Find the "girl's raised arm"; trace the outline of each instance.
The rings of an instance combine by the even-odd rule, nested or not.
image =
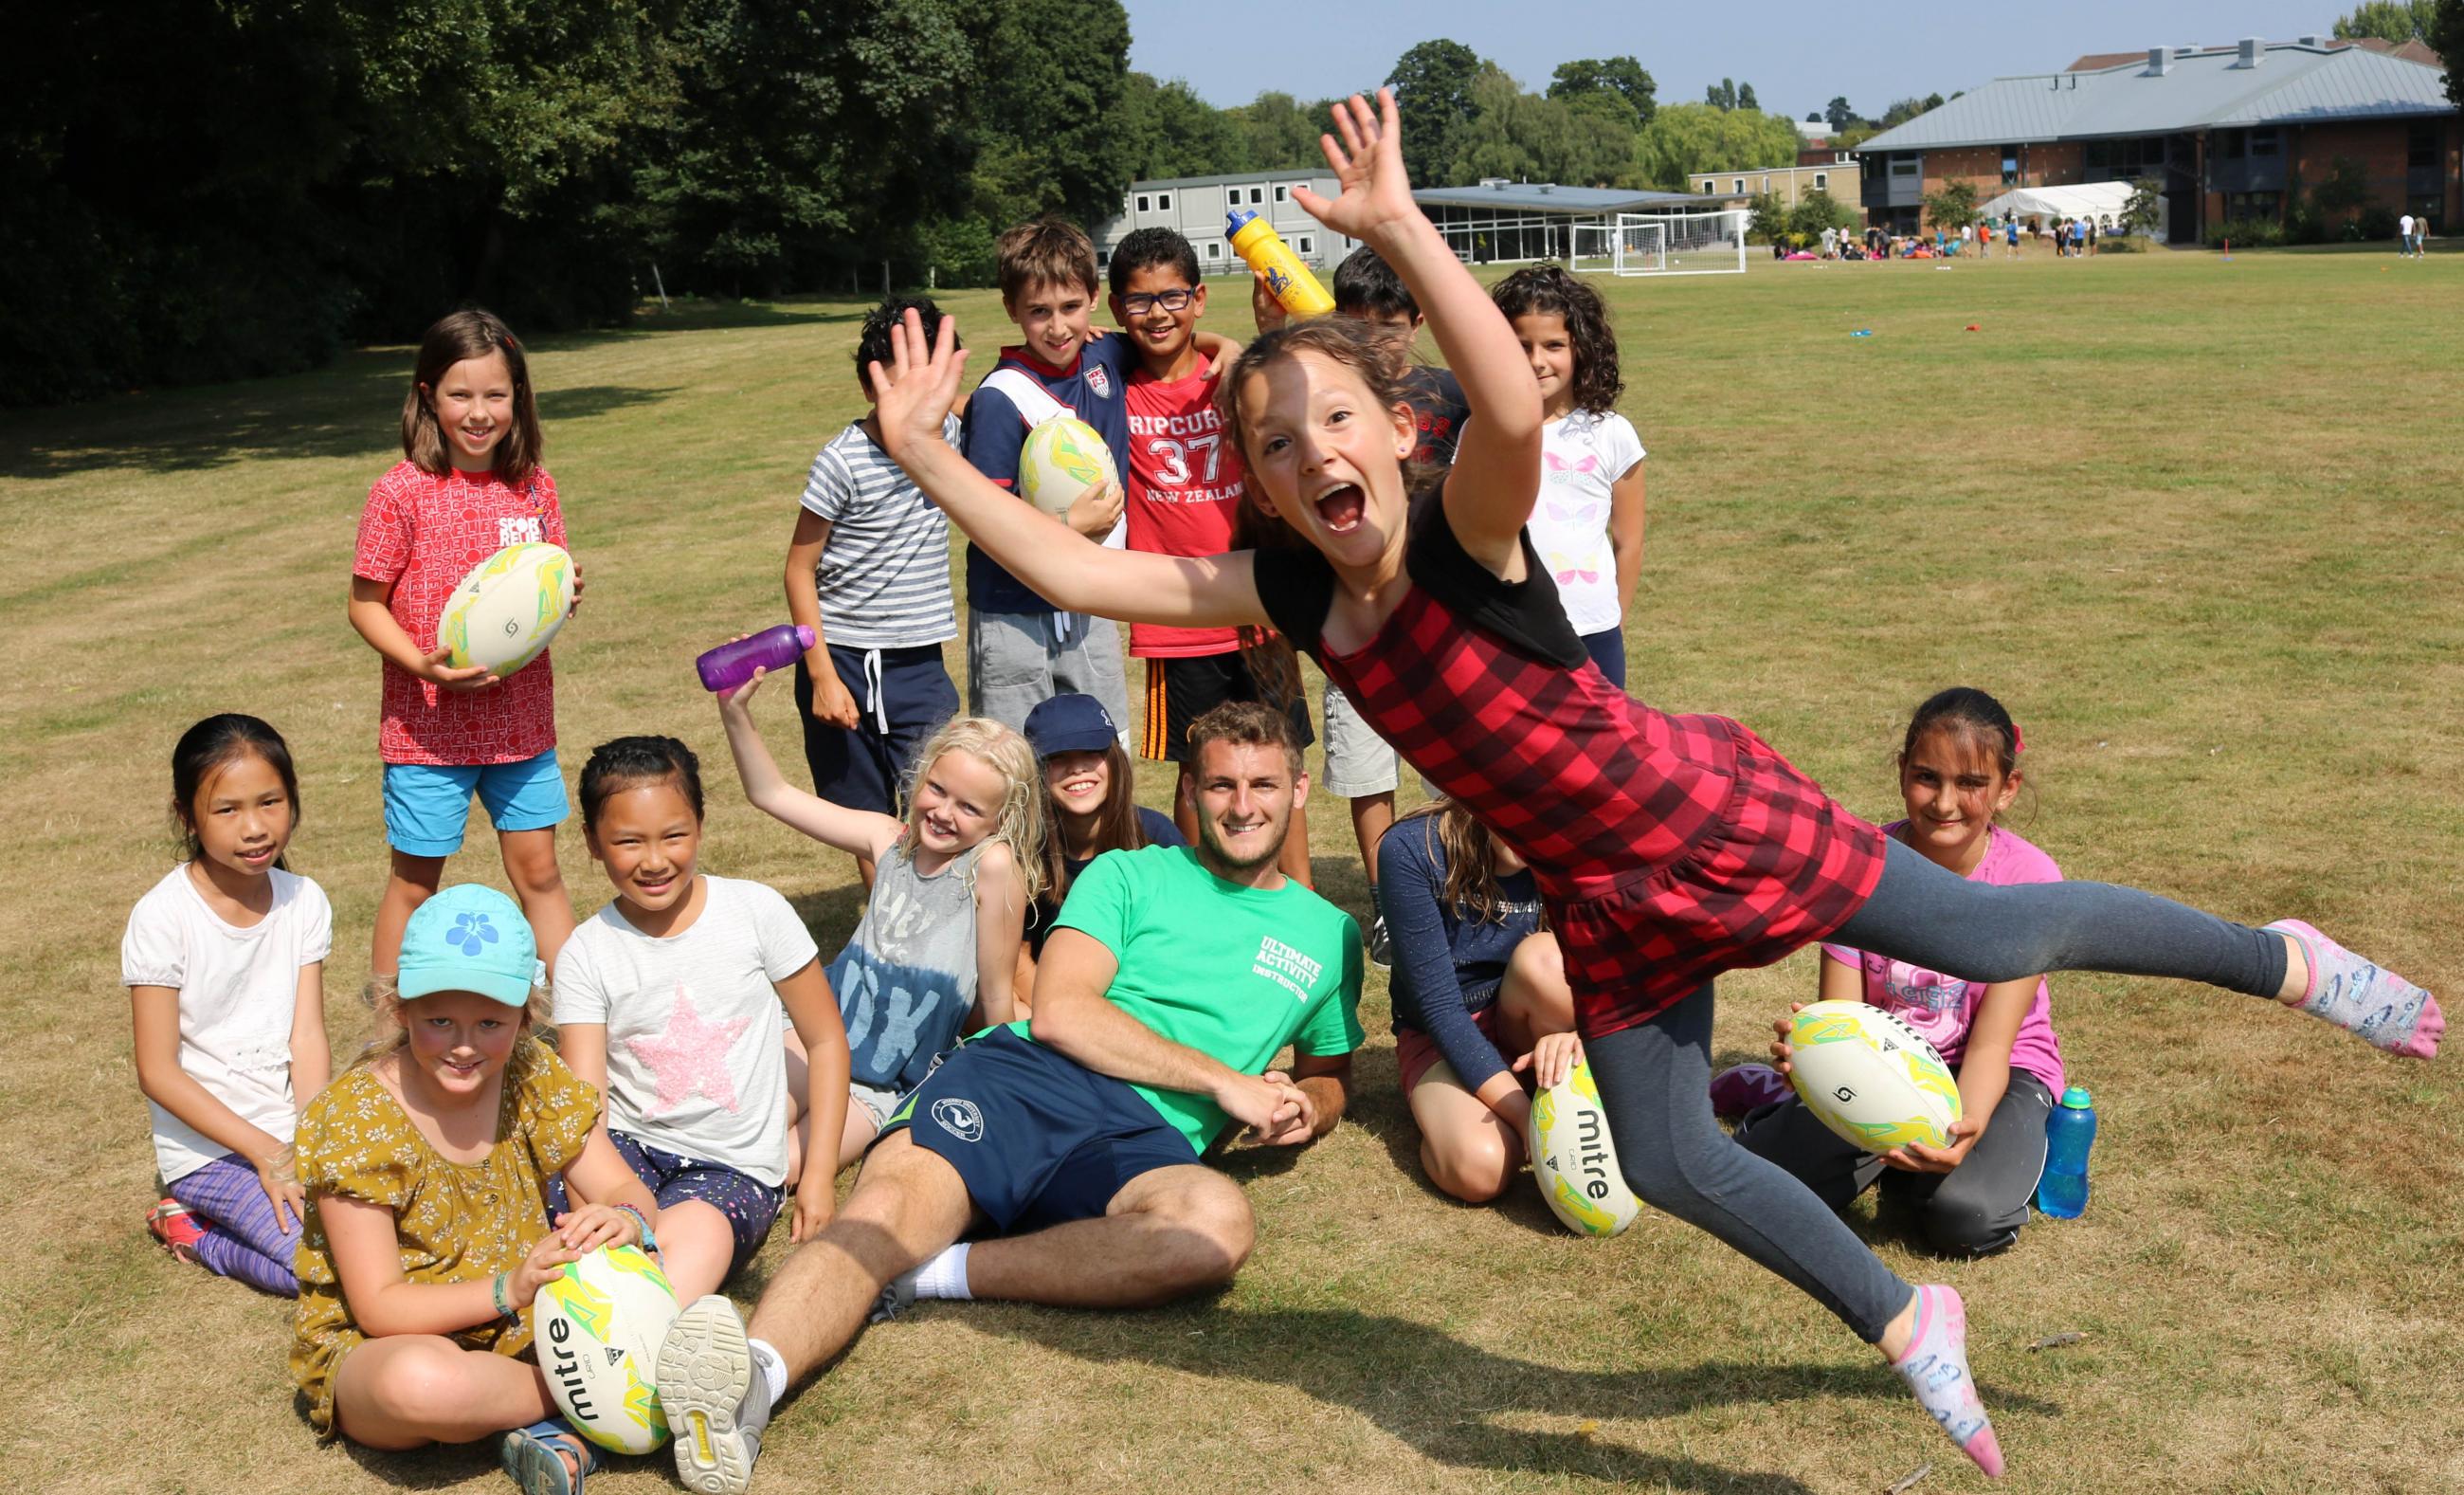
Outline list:
[[[781,773],[749,713],[749,703],[766,672],[757,671],[753,678],[736,690],[717,694],[718,708],[740,781],[750,804],[803,834],[850,855],[877,860],[905,829],[894,816],[842,806],[789,785]]]
[[[943,315],[936,340],[924,338],[919,315],[912,310],[893,331],[893,364],[869,366],[884,446],[920,488],[981,548],[1055,607],[1123,621],[1188,627],[1220,627],[1268,622],[1255,587],[1249,551],[1199,560],[1105,548],[984,479],[942,438],[941,417],[956,399],[966,355],[955,346],[956,318]]]
[[[1414,201],[1402,163],[1397,118],[1391,89],[1380,89],[1375,110],[1359,95],[1334,104],[1331,116],[1341,137],[1321,136],[1322,147],[1343,189],[1331,202],[1304,187],[1294,189],[1294,200],[1331,230],[1366,242],[1392,265],[1419,303],[1475,417],[1463,433],[1444,492],[1444,510],[1458,540],[1472,556],[1501,572],[1519,556],[1519,533],[1529,519],[1539,487],[1541,403],[1534,379],[1510,324]]]

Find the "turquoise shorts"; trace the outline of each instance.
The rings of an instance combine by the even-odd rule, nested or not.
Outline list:
[[[500,833],[553,828],[568,816],[570,807],[554,748],[528,759],[503,764],[462,766],[385,764],[382,796],[388,845],[406,855],[442,859],[458,850],[463,842],[472,796],[475,792],[496,830]]]

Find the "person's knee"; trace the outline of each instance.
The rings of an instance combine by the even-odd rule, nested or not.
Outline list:
[[[1502,1132],[1494,1125],[1466,1130],[1463,1134],[1424,1140],[1423,1162],[1432,1183],[1448,1195],[1470,1204],[1487,1203],[1502,1194],[1511,1179],[1513,1162]]]
[[[1926,1203],[1921,1216],[1923,1233],[1930,1250],[1947,1257],[1980,1256],[2000,1251],[2013,1244],[2027,1215],[2024,1205],[2015,1213],[1996,1207],[1968,1191],[1956,1190],[1946,1183]]]
[[[1518,943],[1509,958],[1508,974],[1532,990],[1544,991],[1564,987],[1566,980],[1562,950],[1553,935],[1542,932],[1528,936]]]
[[[433,1429],[458,1422],[467,1397],[467,1377],[457,1350],[423,1348],[393,1353],[360,1388],[364,1402],[387,1423],[398,1428]]]
[[[534,896],[556,894],[564,888],[552,839],[551,836],[539,837],[504,838],[503,859],[509,880],[514,883],[517,894]]]
[[[1155,1213],[1170,1224],[1177,1246],[1174,1278],[1187,1290],[1229,1283],[1248,1259],[1255,1245],[1255,1218],[1244,1194],[1227,1180],[1216,1179],[1201,1187],[1193,1188],[1159,1205]]]

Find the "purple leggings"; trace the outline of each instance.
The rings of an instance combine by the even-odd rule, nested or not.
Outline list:
[[[212,1271],[277,1296],[297,1298],[298,1290],[293,1260],[299,1236],[299,1223],[277,1214],[259,1182],[256,1171],[227,1153],[172,1182],[167,1189],[171,1196],[189,1209],[207,1229],[195,1249],[200,1260]]]

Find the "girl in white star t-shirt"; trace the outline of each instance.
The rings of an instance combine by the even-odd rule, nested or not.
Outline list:
[[[633,736],[600,745],[583,767],[579,785],[587,848],[617,894],[565,944],[554,974],[554,1013],[567,1066],[605,1092],[604,1123],[617,1149],[656,1199],[663,1267],[681,1303],[711,1293],[759,1251],[792,1187],[791,1239],[804,1240],[829,1220],[849,1060],[845,1031],[809,932],[783,896],[759,883],[698,872],[704,800],[694,753],[675,738]],[[814,1078],[815,1122],[801,1171],[794,1168],[784,1022],[792,1021]]]

